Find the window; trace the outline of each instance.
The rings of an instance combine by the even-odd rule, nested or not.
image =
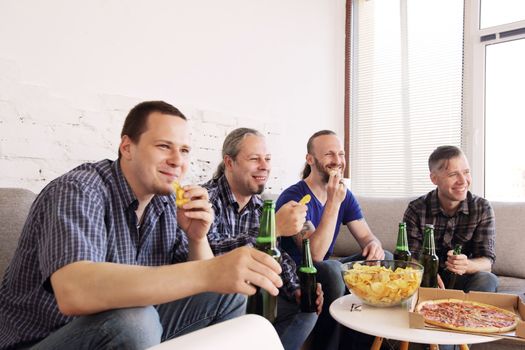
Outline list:
[[[485,28],[499,26],[510,23],[525,20],[525,2],[522,0],[482,0],[480,4],[480,28]]]
[[[525,2],[521,0],[478,0],[466,3],[466,15],[470,19],[465,27],[466,31],[465,59],[466,85],[465,95],[473,98],[465,100],[465,122],[472,126],[465,135],[468,140],[469,150],[474,179],[481,179],[474,183],[473,191],[483,195],[490,200],[525,201],[525,158],[521,154],[521,150],[525,149],[525,140],[521,132],[525,126],[524,110],[525,106],[522,89],[525,73],[523,62],[525,58]]]
[[[350,165],[352,189],[357,195],[391,197],[420,195],[432,189],[427,164],[428,156],[437,146],[447,144],[462,146],[463,3],[456,0],[355,0],[350,2],[352,6],[351,33],[352,31],[350,98]]]

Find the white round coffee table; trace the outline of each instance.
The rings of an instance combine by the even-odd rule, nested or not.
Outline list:
[[[358,298],[353,295],[346,295],[332,302],[329,311],[333,318],[341,324],[357,331],[378,337],[376,339],[384,338],[407,342],[430,344],[472,344],[489,342],[498,340],[498,338],[442,331],[438,331],[409,328],[409,321],[408,310],[400,306],[388,308],[380,308],[369,306],[360,302]],[[376,345],[378,349],[381,342],[380,340],[378,345]]]

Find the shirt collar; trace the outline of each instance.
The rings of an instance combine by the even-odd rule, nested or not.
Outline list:
[[[448,216],[442,208],[439,201],[438,194],[438,190],[437,188],[431,192],[430,195],[430,201],[432,214],[435,216],[441,213],[446,216]],[[454,216],[460,213],[467,215],[469,214],[468,199],[470,195],[470,190],[467,194],[467,198],[465,200],[461,201],[459,206],[458,209],[454,215]]]

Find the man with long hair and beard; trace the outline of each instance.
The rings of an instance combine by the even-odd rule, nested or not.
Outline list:
[[[366,259],[370,260],[379,259],[392,258],[391,253],[384,251],[380,242],[371,231],[364,218],[358,202],[342,181],[342,175],[346,165],[345,154],[341,141],[333,131],[323,130],[313,134],[308,141],[307,146],[306,164],[302,176],[302,180],[288,188],[282,193],[277,202],[276,208],[280,208],[284,204],[291,200],[299,201],[303,196],[309,194],[312,198],[308,204],[306,219],[310,221],[315,228],[310,237],[312,257],[318,272],[317,279],[323,286],[324,296],[324,306],[313,332],[313,349],[337,349],[339,341],[339,325],[329,314],[329,305],[336,299],[344,295],[345,287],[340,274],[342,264],[346,262]],[[362,252],[339,260],[330,259],[341,224],[345,224],[361,247]],[[300,263],[301,257],[301,246],[300,237],[282,237],[282,248],[292,256],[296,263]]]
[[[222,159],[212,180],[203,185],[208,191],[211,204],[215,213],[215,219],[208,233],[208,237],[211,247],[215,254],[227,253],[235,243],[239,246],[253,245],[258,234],[259,224],[263,202],[260,195],[264,190],[271,170],[271,155],[267,149],[265,137],[257,130],[249,128],[239,128],[230,132],[225,138],[222,149]],[[300,289],[294,261],[288,254],[282,253],[281,261],[283,285],[278,296],[277,316],[273,324],[286,350],[299,350],[316,323],[317,313],[301,312],[299,305]],[[305,220],[306,206],[295,201],[289,201],[276,212],[276,236],[285,236],[294,235],[300,231]],[[320,312],[322,307],[322,293],[321,284],[317,285],[317,311]],[[224,249],[225,243],[228,248]]]

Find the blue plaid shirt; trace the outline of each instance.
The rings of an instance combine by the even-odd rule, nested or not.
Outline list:
[[[44,338],[73,319],[60,313],[49,282],[50,276],[63,266],[79,261],[110,262],[133,265],[157,266],[186,261],[188,249],[186,235],[177,228],[176,212],[172,196],[154,196],[145,211],[142,225],[138,229],[135,212],[138,202],[123,175],[118,162],[104,160],[96,163],[84,164],[56,179],[44,188],[33,204],[26,222],[15,254],[7,269],[0,288],[0,350]]]
[[[258,235],[259,223],[259,218],[262,213],[262,206],[263,202],[259,196],[253,195],[247,205],[239,212],[239,206],[232,192],[225,176],[224,175],[217,179],[211,180],[202,186],[208,190],[211,203],[215,213],[215,217],[214,222],[208,234],[208,239],[214,254],[222,254],[228,252],[234,247],[239,247],[248,245],[253,246]],[[299,283],[295,263],[291,257],[281,249],[282,259],[281,261],[283,285],[282,289],[288,298],[293,298],[295,290],[299,288]]]

